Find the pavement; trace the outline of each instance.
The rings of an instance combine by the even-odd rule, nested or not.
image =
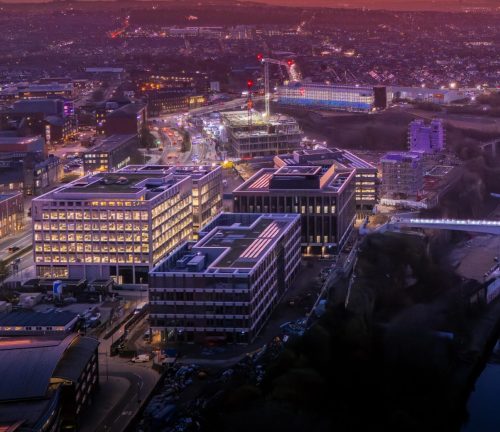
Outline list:
[[[207,365],[218,366],[222,367],[228,365],[234,364],[248,353],[257,350],[277,336],[282,333],[280,327],[284,323],[302,318],[310,311],[310,304],[305,304],[293,306],[289,306],[289,301],[293,298],[295,299],[311,291],[311,304],[316,299],[316,295],[320,290],[320,286],[314,282],[322,269],[330,266],[331,262],[314,259],[304,259],[299,270],[297,277],[293,285],[285,294],[271,315],[264,328],[253,343],[246,345],[232,345],[208,349],[198,345],[183,344],[178,346],[170,346],[177,348],[180,355],[178,362],[188,364],[193,363]]]
[[[451,260],[459,263],[457,269],[458,274],[466,278],[473,279],[482,282],[484,281],[484,274],[494,265],[494,258],[500,256],[500,236],[486,235],[480,235],[464,242],[453,251],[451,256]]]
[[[102,424],[108,414],[119,402],[122,397],[130,388],[130,382],[125,378],[118,376],[114,376],[106,377],[101,374],[99,388],[93,398],[92,403],[82,414],[82,419],[83,419],[80,430],[82,432],[94,432],[94,426]]]
[[[109,339],[100,338],[99,355],[99,368],[101,388],[89,410],[89,415],[83,415],[82,430],[86,432],[94,431],[99,432],[122,432],[134,417],[156,385],[160,377],[159,373],[152,369],[152,361],[138,364],[132,363],[130,359],[117,356],[110,357],[110,346],[125,330],[122,324]],[[124,321],[127,314],[123,313],[121,320]],[[129,306],[134,302],[130,302]]]

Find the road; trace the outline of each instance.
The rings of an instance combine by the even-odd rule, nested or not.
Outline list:
[[[96,396],[84,417],[81,429],[82,432],[122,432],[127,426],[143,403],[154,388],[160,376],[157,372],[151,368],[152,362],[138,364],[132,363],[129,359],[116,356],[109,356],[111,345],[124,333],[124,324],[128,315],[124,315],[122,324],[110,338],[100,338],[99,355],[99,366],[101,389]],[[137,301],[139,301],[139,294],[135,292]]]

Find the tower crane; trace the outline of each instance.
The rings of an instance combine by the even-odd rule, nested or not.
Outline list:
[[[290,82],[296,82],[301,80],[302,78],[300,71],[297,65],[294,60],[290,59],[285,61],[265,57],[260,53],[257,58],[264,66],[265,95],[265,114],[267,119],[271,118],[270,117],[270,85],[269,66],[272,64],[277,65],[281,67],[285,67],[287,71],[289,78]]]

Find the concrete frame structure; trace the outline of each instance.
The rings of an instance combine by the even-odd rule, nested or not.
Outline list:
[[[150,302],[150,323],[153,334],[160,333],[162,340],[172,340],[186,342],[214,342],[247,343],[252,342],[261,330],[281,298],[290,286],[298,270],[300,262],[300,216],[291,214],[241,214],[223,213],[200,232],[201,241],[183,244],[151,271],[149,288]]]
[[[418,152],[389,152],[381,158],[383,191],[385,195],[390,198],[396,196],[411,197],[415,197],[423,190],[423,165],[422,154]]]
[[[301,243],[304,254],[323,255],[335,254],[345,241],[352,229],[356,214],[355,191],[355,170],[337,170],[334,165],[324,172],[320,166],[297,166],[289,167],[285,166],[279,169],[262,169],[248,180],[233,191],[234,212],[263,213],[296,213],[301,214],[302,235]]]
[[[289,152],[299,148],[302,137],[302,132],[296,120],[288,116],[280,115],[273,115],[267,120],[259,111],[251,111],[251,115],[246,111],[233,111],[220,113],[225,129],[225,137],[237,157],[244,158],[250,158],[258,156],[269,156]]]

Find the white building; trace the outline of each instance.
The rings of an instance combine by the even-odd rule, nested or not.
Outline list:
[[[408,133],[408,138],[409,150],[411,151],[427,153],[436,153],[444,150],[445,144],[445,131],[443,121],[439,119],[432,120],[430,124],[427,125],[422,119],[416,119],[409,124]]]

